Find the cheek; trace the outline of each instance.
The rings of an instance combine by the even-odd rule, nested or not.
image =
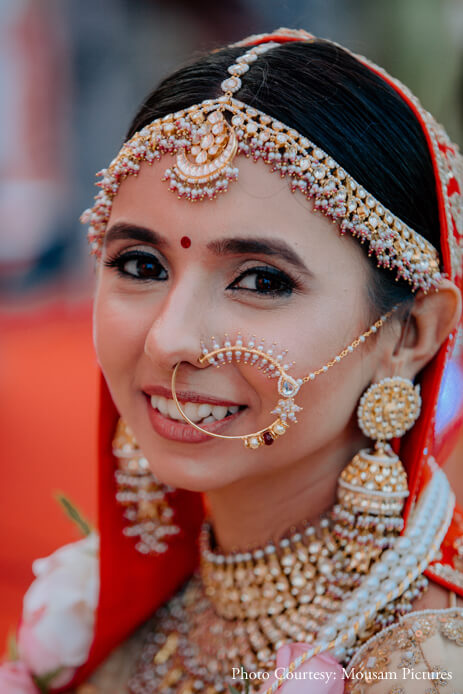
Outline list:
[[[300,394],[300,403],[312,425],[322,432],[328,428],[332,431],[341,429],[346,426],[354,413],[363,388],[363,384],[367,380],[360,365],[346,365],[336,364],[329,373],[318,376],[314,381],[310,381],[304,386]]]
[[[304,384],[295,399],[295,403],[303,409],[297,413],[298,423],[291,426],[275,453],[280,457],[281,466],[281,453],[284,448],[284,455],[288,463],[310,457],[327,448],[340,448],[355,434],[354,420],[356,409],[363,387],[364,380],[363,367],[351,364],[345,369],[338,363],[332,371]]]
[[[94,343],[98,361],[111,389],[116,389],[120,383],[125,382],[133,376],[135,365],[139,356],[143,354],[146,331],[143,321],[130,305],[114,296],[103,285],[98,290],[94,307],[93,327]]]
[[[361,345],[358,351],[348,355],[341,361],[303,385],[295,398],[295,403],[304,409],[297,415],[298,423],[288,435],[297,450],[297,456],[312,452],[325,445],[331,440],[342,439],[352,433],[352,420],[362,393],[369,383],[375,354]],[[342,325],[340,320],[341,331],[333,331],[333,326],[323,324],[316,334],[302,325],[298,349],[291,353],[297,363],[288,372],[295,378],[303,378],[311,372],[320,369],[344,349],[365,327],[361,326],[357,328]],[[313,327],[318,324],[314,320]],[[319,335],[325,335],[324,340]]]

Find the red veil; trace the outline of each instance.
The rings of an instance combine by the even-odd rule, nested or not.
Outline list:
[[[85,680],[104,658],[163,603],[171,597],[192,573],[198,561],[197,537],[205,512],[203,497],[200,493],[178,490],[168,499],[176,513],[176,521],[183,533],[163,555],[146,556],[137,552],[133,539],[123,535],[124,520],[122,510],[115,500],[116,488],[111,444],[118,416],[105,382],[101,377],[99,436],[99,529],[101,545],[100,556],[100,595],[96,618],[94,639],[87,662],[77,672],[73,681],[66,689]],[[444,397],[447,391],[441,384],[447,379],[456,394],[463,394],[463,363],[460,325],[459,329],[450,335],[430,364],[421,373],[420,380],[423,405],[420,417],[411,431],[400,441],[400,456],[408,472],[410,494],[405,511],[405,518],[430,475],[428,459],[433,455],[441,465],[454,446],[463,418],[463,397],[450,404],[451,411],[436,417],[439,394]],[[463,210],[463,172],[462,161],[457,149],[442,130],[405,87],[365,59],[360,58],[370,69],[381,76],[408,104],[421,124],[427,139],[435,171],[440,217],[443,272],[462,289]],[[463,596],[463,573],[453,566],[457,552],[453,541],[463,534],[463,514],[457,507],[452,523],[441,548],[442,557],[432,563],[426,573],[430,578]],[[273,41],[281,43],[311,39],[310,35],[300,31],[280,30],[271,35],[251,37],[238,45],[248,46]],[[438,407],[449,404],[441,397]]]

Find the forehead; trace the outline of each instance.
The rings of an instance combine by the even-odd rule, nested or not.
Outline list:
[[[313,211],[311,202],[298,192],[292,193],[286,180],[273,172],[262,162],[254,162],[240,155],[234,160],[239,170],[238,181],[231,183],[228,192],[218,195],[216,199],[193,202],[180,198],[169,190],[168,183],[162,180],[166,169],[175,163],[173,157],[166,156],[151,165],[143,163],[137,177],[131,176],[123,182],[114,200],[108,226],[121,222],[143,226],[155,230],[173,242],[178,241],[186,234],[197,244],[206,244],[222,235],[252,236],[265,234],[270,237],[282,238],[302,252],[314,253],[316,248],[327,259],[334,254],[358,253],[357,244],[349,238],[341,237],[336,225],[319,213]]]

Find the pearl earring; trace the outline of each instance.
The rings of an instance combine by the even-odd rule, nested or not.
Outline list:
[[[117,460],[117,467],[115,475],[117,485],[116,500],[125,508],[124,517],[129,521],[123,531],[126,536],[133,537],[138,540],[135,548],[143,554],[162,554],[167,550],[170,538],[180,533],[180,528],[173,523],[174,512],[167,499],[168,494],[174,492],[175,488],[165,485],[158,481],[150,470],[148,462],[138,445],[132,432],[125,422],[121,418],[118,423],[113,441],[113,454]]]

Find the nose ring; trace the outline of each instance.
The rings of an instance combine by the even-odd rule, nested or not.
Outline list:
[[[295,403],[294,399],[303,385],[322,375],[354,351],[371,335],[375,333],[390,317],[399,306],[395,305],[390,311],[383,315],[363,333],[322,366],[300,378],[295,378],[287,373],[294,363],[285,363],[286,350],[280,352],[273,344],[269,349],[265,349],[263,340],[257,341],[254,335],[245,342],[240,332],[234,342],[226,335],[220,344],[213,336],[209,345],[201,342],[201,351],[197,362],[202,366],[208,364],[217,368],[221,368],[232,363],[254,367],[271,379],[278,379],[277,388],[280,398],[271,413],[277,416],[271,424],[251,434],[239,435],[226,435],[209,431],[191,420],[183,410],[176,393],[176,381],[178,370],[182,362],[178,362],[173,369],[171,381],[172,397],[179,412],[185,421],[197,430],[211,437],[226,440],[241,440],[246,448],[255,450],[264,445],[271,445],[277,439],[285,434],[290,425],[297,422],[296,414],[303,409]]]
[[[263,341],[257,342],[253,337],[244,344],[243,337],[239,335],[233,344],[226,335],[221,345],[215,338],[211,338],[213,344],[208,347],[203,342],[201,354],[197,361],[202,365],[207,363],[218,368],[233,363],[250,365],[255,367],[269,378],[278,378],[278,392],[281,397],[271,413],[279,416],[268,426],[251,434],[243,435],[224,435],[209,431],[200,426],[189,418],[183,410],[176,394],[176,378],[181,362],[176,363],[173,371],[171,385],[173,399],[179,412],[186,421],[197,430],[214,438],[234,440],[238,439],[242,441],[246,448],[256,449],[263,445],[270,445],[279,437],[285,434],[291,423],[297,422],[296,413],[302,409],[293,401],[303,383],[302,379],[296,380],[287,373],[292,364],[283,364],[285,352],[275,353],[274,346],[265,351]]]

